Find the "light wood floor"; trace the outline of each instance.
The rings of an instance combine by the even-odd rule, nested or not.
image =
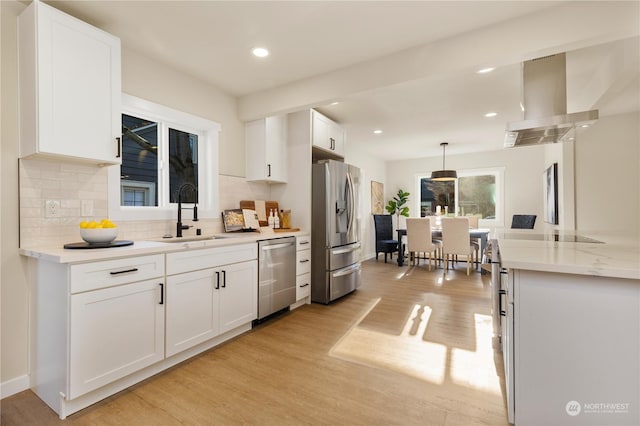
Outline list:
[[[398,268],[396,264],[372,260],[363,263],[363,285],[358,291],[328,306],[316,304],[307,305],[265,323],[231,341],[75,414],[65,421],[72,425],[234,425],[438,425],[507,424],[500,357],[492,348],[489,275],[473,274],[467,278],[463,264],[443,277],[442,270],[428,272],[425,264]],[[3,426],[61,424],[56,415],[29,390],[2,400],[0,421]]]

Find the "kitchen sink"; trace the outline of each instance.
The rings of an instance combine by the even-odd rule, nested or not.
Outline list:
[[[199,236],[174,237],[166,238],[164,237],[151,240],[153,241],[169,243],[181,243],[190,242],[203,241],[212,240],[216,238],[215,236],[211,235],[205,236],[204,234]]]

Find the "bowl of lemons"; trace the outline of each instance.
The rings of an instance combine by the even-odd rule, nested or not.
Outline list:
[[[108,219],[103,219],[99,222],[95,221],[84,221],[80,223],[80,234],[83,240],[90,244],[108,243],[112,241],[117,237],[118,229],[116,225]]]

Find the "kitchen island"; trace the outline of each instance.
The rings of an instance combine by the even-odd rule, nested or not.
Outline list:
[[[497,235],[503,293],[498,304],[502,317],[502,339],[510,420],[518,425],[601,424],[640,425],[640,250],[636,241],[625,244],[611,244],[587,242],[555,241],[559,238],[532,238],[530,234],[518,235],[503,233]]]

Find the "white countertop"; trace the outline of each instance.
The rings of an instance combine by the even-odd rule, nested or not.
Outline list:
[[[499,232],[495,236],[498,241],[502,267],[519,269],[586,275],[634,279],[640,280],[640,242],[613,243],[560,242],[528,239],[531,234],[524,234],[526,239],[514,239],[514,232]]]
[[[98,261],[126,257],[165,253],[193,249],[225,246],[246,243],[254,243],[260,240],[279,238],[291,236],[303,236],[309,233],[299,231],[297,232],[279,232],[271,234],[261,233],[226,233],[216,234],[214,238],[205,236],[193,241],[187,238],[179,242],[166,242],[161,239],[134,241],[133,245],[120,247],[93,249],[64,249],[63,247],[21,248],[19,254],[56,263],[64,263],[68,264]]]

